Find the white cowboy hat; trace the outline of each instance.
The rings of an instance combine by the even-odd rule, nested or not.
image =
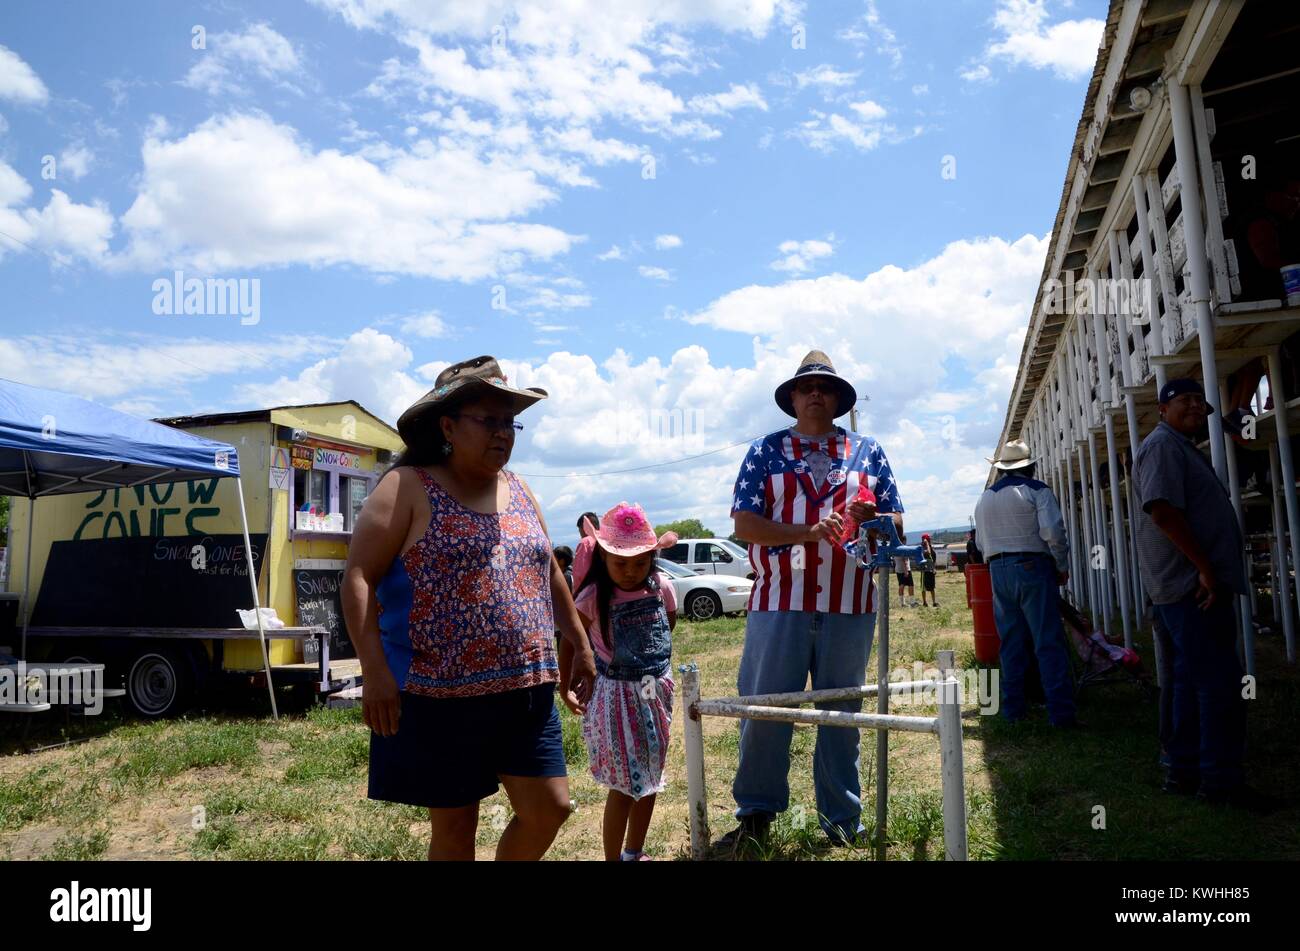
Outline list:
[[[988,463],[1003,471],[1019,469],[1031,465],[1034,461],[1031,457],[1028,445],[1022,440],[1013,440],[1006,443],[996,459],[987,459]]]

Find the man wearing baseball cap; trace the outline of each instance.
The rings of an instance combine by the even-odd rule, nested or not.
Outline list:
[[[1139,563],[1145,589],[1173,645],[1173,725],[1167,748],[1166,791],[1267,812],[1267,799],[1244,785],[1242,761],[1245,741],[1245,704],[1242,694],[1242,671],[1236,649],[1234,597],[1247,592],[1242,560],[1243,541],[1229,495],[1194,440],[1205,428],[1207,416],[1213,412],[1198,381],[1184,378],[1167,381],[1158,394],[1159,424],[1143,441],[1135,457],[1135,484],[1142,513],[1135,521]]]

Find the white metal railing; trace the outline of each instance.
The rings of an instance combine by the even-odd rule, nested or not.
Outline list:
[[[710,839],[708,825],[703,746],[703,716],[764,720],[875,731],[883,737],[889,729],[938,735],[941,762],[945,856],[948,860],[967,860],[967,834],[959,683],[954,674],[954,653],[950,650],[936,654],[941,679],[888,683],[883,697],[878,683],[843,688],[710,699],[701,699],[699,666],[695,664],[681,665],[686,760],[690,811],[691,858],[704,859]],[[887,696],[929,689],[937,692],[939,715],[932,717],[891,715],[887,711]],[[797,709],[802,703],[853,700],[876,695],[882,712],[874,713]],[[883,858],[887,788],[877,779],[877,853]],[[878,744],[877,777],[887,776],[887,742]],[[888,604],[888,586],[886,582],[881,605]]]

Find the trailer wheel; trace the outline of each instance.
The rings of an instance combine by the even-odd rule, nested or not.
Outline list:
[[[128,701],[137,713],[148,718],[158,718],[177,714],[187,706],[192,696],[194,685],[193,671],[188,658],[176,651],[168,649],[146,649],[131,662],[126,685]]]

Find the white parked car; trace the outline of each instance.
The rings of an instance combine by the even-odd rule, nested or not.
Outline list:
[[[746,549],[727,539],[712,538],[708,539],[680,539],[676,545],[663,550],[660,557],[676,564],[698,575],[726,575],[752,579],[754,575]]]
[[[697,621],[701,621],[746,610],[753,584],[752,580],[726,575],[698,575],[670,561],[658,557],[656,564],[658,569],[671,577],[676,596],[679,614]]]

